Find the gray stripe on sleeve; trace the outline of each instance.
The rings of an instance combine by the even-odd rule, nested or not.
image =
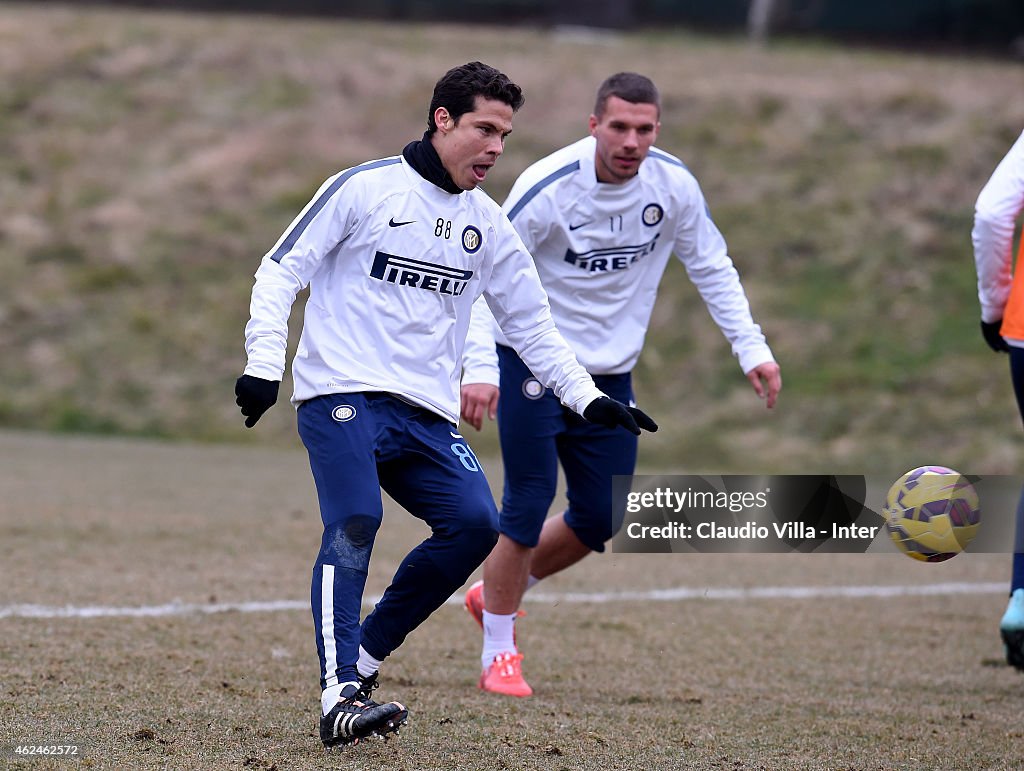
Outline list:
[[[290,251],[312,221],[319,213],[334,194],[350,179],[358,173],[382,167],[401,163],[401,159],[397,156],[366,163],[350,169],[337,178],[309,208],[301,220],[294,225],[280,245],[271,256],[272,260],[279,263],[285,254]]]

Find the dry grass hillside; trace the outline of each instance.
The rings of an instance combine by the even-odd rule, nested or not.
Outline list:
[[[756,401],[678,263],[667,272],[637,380],[639,399],[666,429],[643,443],[647,468],[726,471],[900,472],[920,462],[946,463],[974,473],[1008,473],[1019,466],[1019,431],[1004,360],[989,353],[980,339],[969,233],[976,192],[1024,125],[1024,71],[1018,63],[909,55],[784,41],[765,49],[668,30],[617,36],[521,28],[401,25],[334,20],[82,10],[70,6],[0,5],[0,344],[0,426],[48,430],[123,433],[179,438],[295,443],[292,410],[279,404],[252,433],[243,431],[233,401],[232,384],[243,365],[242,336],[252,275],[259,260],[326,176],[353,163],[397,152],[422,131],[432,83],[447,67],[478,58],[500,67],[524,86],[528,99],[487,191],[500,200],[527,162],[583,134],[599,80],[617,69],[638,69],[654,78],[665,96],[661,147],[682,157],[698,176],[784,371],[785,393],[773,414]],[[494,447],[491,428],[480,448]]]

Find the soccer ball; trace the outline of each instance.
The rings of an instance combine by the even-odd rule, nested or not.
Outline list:
[[[887,495],[884,512],[887,531],[900,552],[918,560],[932,562],[940,562],[954,557],[968,545],[977,533],[980,521],[980,507],[977,492],[968,480],[956,471],[942,466],[922,466],[906,473],[892,485]]]

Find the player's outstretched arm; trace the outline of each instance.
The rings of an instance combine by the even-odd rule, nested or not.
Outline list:
[[[655,421],[638,408],[625,405],[607,396],[601,396],[587,405],[582,414],[585,419],[591,422],[610,428],[621,426],[635,435],[640,435],[642,429],[652,432],[658,431],[658,426]]]
[[[774,407],[782,387],[781,370],[776,362],[765,362],[758,365],[745,374],[759,397],[766,400],[766,407],[770,409]]]
[[[489,383],[468,383],[461,386],[461,417],[478,431],[482,429],[484,414],[492,421],[496,418],[496,410],[500,393],[498,387]]]
[[[249,428],[253,427],[267,410],[277,402],[280,382],[243,374],[236,382],[235,388],[236,402],[239,406],[242,415],[246,417],[245,426]]]

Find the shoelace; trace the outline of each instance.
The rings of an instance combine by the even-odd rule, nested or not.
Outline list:
[[[505,653],[500,655],[496,658],[499,664],[499,672],[502,677],[512,677],[518,675],[522,658],[522,654],[515,654]]]
[[[378,676],[378,672],[366,678],[360,680],[360,685],[356,693],[353,698],[359,698],[366,706],[373,707],[379,704],[372,699],[372,692],[379,687]]]

